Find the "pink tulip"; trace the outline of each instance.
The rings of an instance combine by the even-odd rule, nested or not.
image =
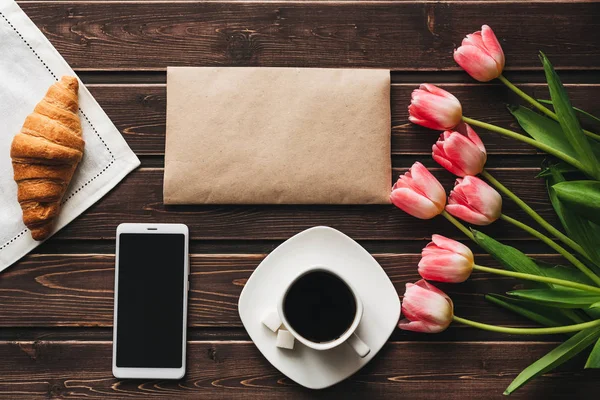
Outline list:
[[[420,125],[436,130],[446,130],[454,128],[461,122],[462,114],[462,107],[457,98],[448,92],[435,86],[430,84],[421,84],[420,87],[412,92],[411,101],[409,108],[409,120],[414,123]]]
[[[467,123],[461,123],[453,131],[445,131],[438,140],[432,147],[434,160],[449,171],[457,176],[462,177],[469,175],[476,175],[482,172],[487,159],[486,151],[485,147],[476,132]]]
[[[496,78],[501,75],[505,64],[505,57],[501,46],[491,28],[487,25],[483,25],[481,30],[468,35],[463,40],[461,46],[454,51],[454,59],[465,71],[475,79],[482,82],[486,82]]]
[[[411,215],[421,219],[430,219],[440,214],[444,209],[446,202],[446,194],[444,189],[437,179],[420,162],[415,162],[408,172],[400,176],[398,180],[393,187],[390,195],[390,199],[394,205]]]
[[[419,332],[432,333],[438,333],[443,331],[451,324],[453,317],[453,302],[446,294],[424,280],[420,280],[414,284],[407,283],[402,305],[402,313],[405,318],[400,321],[398,325],[400,329]]]
[[[432,240],[422,251],[422,258],[418,265],[418,273],[425,279],[443,282],[457,283],[464,282],[471,275],[474,264],[474,256],[470,249],[466,246],[456,241],[440,235],[433,235]]]
[[[502,199],[499,193],[485,182],[478,178],[473,176],[467,176],[461,179],[457,179],[454,189],[450,193],[446,210],[452,215],[472,224],[479,225],[489,225],[501,216]]]

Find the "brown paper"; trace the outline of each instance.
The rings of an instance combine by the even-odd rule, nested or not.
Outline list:
[[[164,204],[388,204],[391,185],[390,102],[390,76],[387,70],[347,70],[343,69],[179,67],[167,69],[167,123],[164,188]]]

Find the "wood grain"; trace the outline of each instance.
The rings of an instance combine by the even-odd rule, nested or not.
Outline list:
[[[512,342],[491,344],[474,342],[460,343],[428,343],[410,342],[386,344],[378,356],[352,378],[329,389],[313,391],[303,388],[284,376],[268,363],[251,342],[188,342],[188,372],[182,381],[167,381],[117,380],[111,376],[111,342],[20,342],[0,342],[0,398],[7,399],[85,398],[180,399],[325,399],[338,398],[343,393],[343,399],[393,399],[397,398],[430,399],[435,395],[445,399],[502,399],[502,392],[519,371],[552,349],[557,344]],[[597,388],[598,370],[581,371],[582,359],[553,373],[540,377],[514,394],[510,399],[594,398]]]
[[[0,283],[0,327],[19,327],[82,326],[95,327],[112,326],[113,316],[114,260],[113,255],[29,255],[3,273]],[[238,298],[245,283],[265,255],[192,255],[191,260],[190,294],[189,303],[189,327],[241,327],[237,308]],[[476,273],[466,283],[455,285],[439,285],[454,299],[457,315],[498,324],[520,326],[532,326],[531,322],[489,304],[483,298],[484,294],[491,292],[501,293],[512,289],[521,284],[515,280],[489,274]],[[403,294],[405,282],[413,282],[419,279],[416,266],[420,258],[418,254],[380,254],[375,256],[395,286],[398,293]],[[498,266],[488,255],[481,255],[476,258],[481,265]],[[557,262],[561,258],[541,256],[543,260]]]
[[[91,92],[121,132],[133,150],[139,155],[164,155],[166,112],[166,85],[108,85],[87,85]],[[439,84],[439,86],[453,93],[461,100],[465,115],[514,130],[520,129],[504,105],[523,103],[503,85],[487,84]],[[409,123],[407,107],[410,102],[411,91],[416,88],[417,84],[393,84],[391,92],[392,130],[392,155],[426,155],[431,153],[431,147],[440,133]],[[478,129],[479,133],[486,146],[488,153],[492,155],[504,155],[515,154],[530,155],[538,153],[536,149],[523,143],[505,138],[497,134]],[[566,86],[573,103],[596,115],[600,114],[600,103],[594,100],[600,97],[600,85],[582,85],[574,84]],[[537,98],[550,98],[545,85],[522,85],[523,89]]]
[[[110,193],[58,233],[54,238],[65,239],[111,239],[115,237],[116,226],[123,222],[155,222],[183,223],[188,224],[192,240],[283,240],[307,228],[318,225],[328,225],[340,230],[357,240],[421,240],[436,232],[450,237],[465,238],[462,234],[442,217],[424,221],[418,220],[390,205],[285,205],[229,206],[223,205],[165,206],[162,201],[163,169],[138,169],[129,175]],[[490,172],[552,223],[559,223],[547,199],[547,195],[543,180],[535,179],[538,169],[491,169]],[[498,239],[524,239],[531,237],[502,220],[491,225],[478,228]],[[449,192],[452,187],[455,177],[438,167],[432,170]],[[519,219],[527,220],[526,216],[511,201],[505,200],[504,213]],[[395,178],[406,169],[394,169]],[[433,165],[428,158],[421,160]]]
[[[242,240],[203,239],[190,241],[190,253],[195,254],[268,254],[282,243],[285,239],[265,240]],[[104,239],[82,239],[78,240],[54,238],[29,252],[36,255],[45,254],[115,254],[115,240],[110,238]],[[419,240],[411,239],[390,240],[386,241],[358,240],[359,244],[369,252],[373,254],[419,253],[430,239],[431,235],[423,237]],[[532,254],[539,254],[548,253],[548,248],[540,241],[528,240],[516,238],[504,240],[503,243],[515,247]],[[457,238],[468,245],[474,246],[467,237]]]
[[[599,69],[600,49],[593,33],[600,29],[600,8],[593,3],[533,3],[527,2],[485,3],[485,19],[480,4],[469,2],[420,3],[406,2],[349,3],[343,2],[322,3],[252,2],[178,2],[85,3],[67,2],[22,2],[22,7],[74,69],[118,70],[163,69],[168,65],[213,66],[375,67],[397,70],[458,70],[452,58],[452,50],[466,34],[478,29],[485,22],[494,28],[508,57],[507,68],[511,70],[540,69],[538,51],[544,51],[556,66],[562,69]]]
[[[54,326],[34,327],[29,326],[25,327],[1,327],[0,332],[0,341],[108,341],[112,340],[113,335],[112,326]],[[389,341],[456,342],[474,341],[505,342],[519,341],[538,342],[557,342],[557,335],[543,335],[539,336],[527,335],[509,335],[474,329],[464,326],[451,326],[451,327],[442,333],[431,335],[397,329],[391,335]],[[187,341],[252,341],[243,327],[195,326],[187,326]],[[511,326],[532,327],[540,325],[528,325],[523,322],[511,321]]]

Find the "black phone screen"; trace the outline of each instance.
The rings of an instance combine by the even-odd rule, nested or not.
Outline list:
[[[165,368],[182,368],[182,351],[185,283],[188,277],[184,277],[185,257],[185,234],[163,234],[123,233],[119,236],[118,277],[117,331],[116,367]]]

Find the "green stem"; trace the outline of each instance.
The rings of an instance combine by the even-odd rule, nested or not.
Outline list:
[[[502,75],[497,78],[502,82],[514,92],[541,112],[554,120],[558,120],[556,114],[535,99],[524,92],[512,83]]]
[[[474,240],[474,237],[472,232],[464,225],[445,210],[440,214],[443,216],[460,230],[468,237],[472,240]]]
[[[471,125],[480,127],[500,134],[523,142],[535,147],[568,163],[580,170],[589,174],[588,169],[580,162],[576,159],[553,148],[547,145],[522,134],[500,127],[477,120],[463,116],[461,120]]]
[[[596,327],[600,326],[600,319],[590,321],[583,323],[571,325],[555,327],[537,328],[519,328],[503,327],[481,323],[456,316],[453,316],[453,320],[456,322],[462,323],[469,326],[488,331],[512,334],[531,335],[559,334],[579,331],[584,329]]]
[[[558,122],[558,117],[553,111],[546,107],[542,104],[532,97],[528,95],[512,83],[506,78],[502,74],[497,78],[502,82],[514,92],[534,107],[547,116]],[[585,135],[596,140],[600,140],[600,135],[590,131],[584,129],[583,131]]]
[[[532,281],[544,283],[553,284],[576,289],[596,293],[600,293],[600,288],[566,280],[524,273],[515,272],[496,268],[492,268],[478,265],[474,265],[473,268],[475,270],[492,273],[494,274]]]
[[[583,248],[549,223],[541,216],[521,199],[492,176],[487,170],[483,170],[481,174],[483,177],[500,191],[512,200],[539,224],[551,234],[555,236],[564,243],[589,260],[590,258]]]
[[[521,222],[504,214],[501,214],[500,218],[522,229],[539,239],[558,252],[582,272],[595,283],[600,287],[600,278],[596,275],[586,266],[569,252],[551,239],[540,232]]]

